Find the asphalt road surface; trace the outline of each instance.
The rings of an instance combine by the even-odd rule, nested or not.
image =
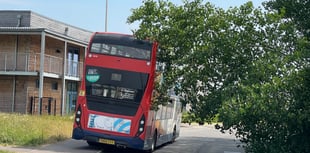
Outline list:
[[[214,126],[208,125],[206,126],[181,126],[181,132],[180,137],[174,143],[165,145],[158,148],[154,153],[244,153],[244,149],[241,147],[236,147],[241,144],[233,135],[225,134],[220,133],[218,130],[214,129]],[[7,150],[12,151],[16,153],[136,153],[138,150],[124,149],[120,149],[113,147],[105,147],[107,146],[99,147],[89,147],[85,141],[72,140],[68,140],[54,144],[46,145],[38,147],[32,147],[28,148],[22,147],[0,146],[0,150]]]

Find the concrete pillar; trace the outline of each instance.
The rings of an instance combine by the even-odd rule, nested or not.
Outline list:
[[[44,65],[45,49],[45,31],[42,31],[41,34],[41,45],[40,60],[40,64],[39,81],[39,98],[38,107],[39,111],[38,112],[40,116],[43,113],[41,112],[42,108],[42,103],[43,93],[44,73]]]

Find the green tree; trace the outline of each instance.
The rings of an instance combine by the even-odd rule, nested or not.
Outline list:
[[[298,67],[298,72],[291,75],[287,78],[288,82],[283,83],[281,87],[285,89],[287,99],[283,100],[288,103],[286,107],[287,119],[281,124],[286,124],[286,128],[282,130],[282,134],[286,137],[281,142],[287,141],[284,148],[286,148],[285,152],[310,152],[310,135],[309,131],[310,123],[310,112],[309,90],[310,86],[309,82],[310,70],[309,63],[310,65],[310,42],[309,44],[310,36],[310,21],[308,16],[310,15],[310,1],[306,0],[272,0],[265,3],[265,8],[270,11],[274,11],[280,14],[283,14],[283,18],[286,20],[292,21],[296,26],[301,35],[306,37],[303,39],[299,39],[295,51],[298,51],[298,56],[294,56],[293,59],[296,61],[302,61],[302,65]]]
[[[299,29],[308,39],[309,41],[310,35],[310,24],[309,20],[310,12],[310,1],[308,0],[270,0],[265,3],[265,8],[272,11],[276,11],[280,13],[284,12],[284,17],[292,20],[296,24]]]
[[[205,3],[201,0],[185,1],[183,5],[175,5],[168,1],[159,1],[145,0],[142,6],[133,10],[133,14],[128,19],[128,23],[140,22],[140,28],[133,33],[140,38],[147,38],[158,41],[161,47],[159,55],[159,61],[166,63],[165,80],[165,89],[175,88],[176,92],[184,98],[184,103],[191,104],[192,112],[197,119],[209,120],[217,114],[223,123],[222,130],[236,129],[236,134],[245,144],[247,152],[309,152],[309,132],[304,129],[309,129],[309,86],[306,77],[308,72],[305,68],[310,63],[304,53],[307,48],[307,40],[303,38],[294,22],[283,19],[284,13],[268,12],[253,8],[253,3],[249,2],[239,7],[230,8],[226,10],[214,7],[211,3]],[[297,91],[308,91],[303,93]],[[303,141],[298,147],[297,144]]]
[[[294,83],[301,84],[300,80],[291,79],[300,75],[302,68],[308,64],[302,54],[303,50],[302,44],[306,42],[298,33],[294,24],[288,20],[284,20],[280,17],[284,14],[260,13],[256,16],[257,20],[248,20],[246,24],[250,24],[254,21],[259,21],[254,24],[256,29],[246,29],[245,33],[252,34],[257,39],[256,43],[259,47],[255,49],[254,46],[239,46],[241,50],[244,47],[249,49],[254,48],[253,53],[257,58],[252,59],[248,64],[248,68],[243,71],[243,75],[239,74],[240,81],[233,84],[229,84],[224,88],[225,100],[220,111],[220,118],[223,122],[222,130],[232,129],[236,129],[236,134],[246,145],[247,152],[308,152],[304,149],[310,145],[307,142],[298,144],[294,137],[297,136],[305,135],[302,140],[306,140],[309,135],[304,130],[296,132],[296,129],[300,129],[308,128],[308,126],[301,126],[293,128],[296,122],[301,122],[302,125],[306,124],[307,119],[300,120],[293,122],[293,116],[296,117],[294,113],[295,103],[293,92]],[[301,112],[308,114],[306,106]],[[250,41],[251,38],[244,38]],[[236,58],[239,60],[243,58]]]
[[[140,29],[134,32],[137,37],[142,38],[149,38],[158,41],[161,47],[161,50],[158,57],[160,61],[166,63],[166,70],[164,76],[166,89],[173,88],[176,84],[179,87],[175,89],[178,94],[183,94],[185,103],[192,103],[192,108],[198,117],[205,119],[207,116],[212,117],[217,113],[212,109],[219,107],[220,103],[219,99],[210,100],[208,106],[214,106],[213,108],[200,105],[200,103],[206,102],[206,97],[203,95],[207,92],[212,93],[216,93],[211,91],[217,89],[219,85],[216,76],[220,76],[214,67],[216,62],[211,59],[207,60],[199,57],[207,57],[214,53],[208,53],[212,46],[205,48],[211,39],[210,37],[220,30],[219,25],[226,21],[220,16],[225,12],[221,9],[215,9],[210,3],[202,4],[201,0],[191,2],[187,2],[183,5],[177,6],[167,1],[160,1],[156,2],[148,0],[141,7],[133,10],[133,14],[128,18],[128,22],[132,23],[136,21],[140,21]],[[215,63],[211,66],[205,61]],[[210,26],[212,26],[211,30],[206,29]],[[217,20],[217,18],[222,18],[222,20]]]

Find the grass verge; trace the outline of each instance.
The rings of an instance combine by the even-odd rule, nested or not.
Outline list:
[[[58,116],[37,116],[18,114],[12,114],[0,113],[0,144],[5,145],[14,145],[33,146],[61,141],[62,141],[71,137],[73,120],[68,116],[64,117]]]
[[[0,150],[0,153],[14,153],[14,152],[2,150]]]

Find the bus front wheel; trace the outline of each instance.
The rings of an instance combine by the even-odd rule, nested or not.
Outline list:
[[[155,150],[157,141],[157,131],[155,131],[153,137],[152,141],[151,148],[149,151],[149,152],[153,152]]]

